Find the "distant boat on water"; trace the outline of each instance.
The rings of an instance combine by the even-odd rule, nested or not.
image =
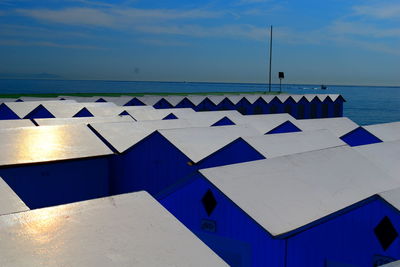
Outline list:
[[[321,85],[321,90],[326,90],[327,88],[327,86],[325,85]]]

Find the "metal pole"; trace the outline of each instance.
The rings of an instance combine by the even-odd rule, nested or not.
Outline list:
[[[281,87],[281,83],[282,79],[280,79],[280,92],[282,92]]]
[[[271,24],[270,31],[270,50],[269,67],[269,92],[271,92],[271,78],[272,62],[272,34],[273,28]]]

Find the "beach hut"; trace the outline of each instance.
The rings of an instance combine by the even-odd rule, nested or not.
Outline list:
[[[17,195],[0,176],[0,216],[7,214],[15,213],[29,210],[29,209],[25,204]]]
[[[219,102],[219,104],[217,104],[217,110],[223,111],[224,110],[236,110],[235,103],[226,95],[224,95],[222,101]]]
[[[189,266],[226,266],[228,265],[198,239],[150,196],[145,192],[129,194],[92,200],[0,216],[0,266]]]
[[[400,140],[400,122],[394,122],[390,123],[386,123],[378,124],[363,126],[363,128],[384,142]]]
[[[304,97],[304,95],[294,95],[291,97],[295,100],[296,104],[296,114],[295,118],[298,119],[310,119],[310,115],[309,117],[310,111],[310,106],[308,101],[307,98]]]
[[[391,207],[376,197],[377,193],[398,187],[399,181],[393,178],[351,148],[344,146],[231,165],[201,170],[199,175],[169,194],[162,196],[159,200],[168,210],[228,263],[235,266],[333,266],[328,264],[335,262],[344,266],[371,266],[375,255],[389,256],[400,259],[400,239],[396,238],[389,244],[382,245],[380,230],[387,223],[384,219],[387,215],[393,225],[400,225],[400,214]]]
[[[242,108],[243,111],[245,111],[245,115],[250,115],[254,114],[254,110],[255,110],[254,104],[260,97],[260,95],[256,94],[242,94],[240,95],[244,97],[244,99],[240,100],[237,106]]]
[[[241,126],[208,127],[164,129],[160,130],[146,129],[121,124],[119,130],[115,124],[113,131],[104,126],[91,125],[120,155],[113,157],[112,164],[113,174],[111,180],[111,185],[113,194],[145,190],[154,195],[161,194],[176,185],[190,178],[200,168],[223,165],[253,160],[263,159],[263,156],[241,138],[242,136],[259,135],[258,131],[252,128]],[[116,131],[121,132],[117,137]]]
[[[343,115],[343,103],[347,101],[340,95],[336,94],[329,94],[329,97],[332,99],[333,103],[333,117],[342,117]]]
[[[26,127],[0,130],[0,147],[2,152],[0,159],[0,175],[25,203],[30,209],[56,205],[105,196],[109,194],[108,179],[109,166],[107,156],[112,155],[112,151],[84,125],[70,125],[66,126],[56,126]]]
[[[250,114],[269,114],[268,103],[266,102],[271,100],[270,98],[271,96],[266,97],[262,96],[260,96],[254,101],[252,105],[253,109],[253,112]]]
[[[315,94],[306,94],[305,97],[309,103],[310,108],[310,112],[309,117],[311,119],[321,118],[321,103],[322,105],[320,98]]]

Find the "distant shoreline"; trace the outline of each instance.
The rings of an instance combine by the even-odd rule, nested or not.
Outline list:
[[[126,96],[133,96],[156,95],[162,95],[160,96],[173,95],[181,96],[190,95],[219,95],[230,94],[234,95],[243,94],[263,94],[276,95],[286,93],[284,92],[279,92],[273,91],[275,92],[252,91],[254,92],[205,92],[199,93],[201,92],[186,93],[160,92],[144,93],[146,92],[138,93],[68,93],[56,94],[58,93],[50,94],[41,93],[33,94],[0,94],[0,98],[8,98],[31,97],[35,97],[52,98],[60,96],[60,95],[65,96],[92,97],[95,96],[113,97]]]

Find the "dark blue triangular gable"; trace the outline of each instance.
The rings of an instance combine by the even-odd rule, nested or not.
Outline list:
[[[244,162],[259,160],[266,158],[255,149],[241,138],[239,138],[212,154],[198,162],[197,165],[199,169],[208,168],[233,164]]]
[[[49,118],[55,118],[55,116],[48,111],[43,105],[39,105],[23,118],[26,119],[32,119]]]
[[[152,106],[157,109],[162,109],[173,108],[173,104],[172,106],[166,99],[162,98]]]
[[[195,106],[188,98],[184,97],[175,107],[176,108],[190,108],[194,109],[195,107]]]
[[[346,134],[339,138],[342,140],[350,146],[357,146],[383,142],[381,140],[372,134],[362,127],[359,127],[354,130]]]
[[[300,129],[295,125],[291,122],[289,121],[287,121],[285,122],[271,130],[265,134],[275,134],[284,133],[297,132],[301,132],[301,129]]]
[[[125,104],[123,105],[126,106],[143,106],[147,105],[145,104],[141,101],[135,97],[133,98]]]
[[[124,116],[125,115],[130,116],[130,114],[125,110],[118,115],[120,116]]]
[[[73,117],[94,117],[94,115],[85,107],[83,108],[74,115]]]
[[[18,99],[13,102],[25,102],[21,99]]]
[[[108,102],[104,99],[102,98],[97,99],[95,102],[100,103]]]
[[[161,120],[168,120],[179,119],[172,113],[169,114],[165,117]]]
[[[0,120],[20,119],[17,114],[10,109],[6,104],[2,103],[0,106]]]
[[[231,121],[228,117],[224,116],[226,117],[224,117],[218,121],[216,122],[212,125],[210,126],[221,126],[232,125],[236,125],[235,123]]]

